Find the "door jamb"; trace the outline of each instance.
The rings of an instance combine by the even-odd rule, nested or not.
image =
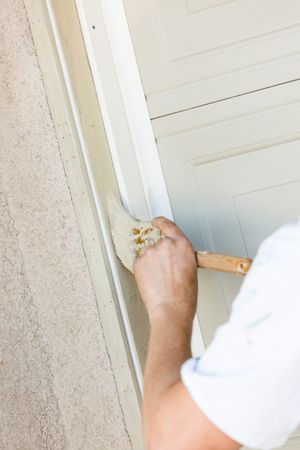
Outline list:
[[[130,33],[122,0],[75,0],[97,93],[101,109],[122,199],[124,204],[132,214],[141,218],[146,218],[163,215],[173,220],[173,215],[153,132],[151,122],[135,56]],[[198,354],[204,352],[204,342],[198,318],[194,320],[193,349]]]
[[[58,141],[66,175],[70,189],[88,263],[101,320],[121,405],[126,425],[133,449],[139,450],[144,447],[141,426],[140,392],[137,383],[138,374],[136,368],[132,368],[133,351],[129,352],[128,343],[124,336],[116,306],[117,302],[122,306],[117,290],[116,281],[111,279],[114,264],[111,257],[113,250],[108,238],[108,232],[103,213],[103,207],[91,183],[93,176],[89,171],[85,145],[80,123],[76,118],[76,105],[72,105],[73,95],[72,91],[67,89],[66,71],[64,74],[57,48],[53,35],[53,27],[50,20],[48,8],[51,0],[25,0],[25,6],[44,83],[50,110]],[[126,321],[122,316],[124,325]],[[99,238],[99,229],[101,234]]]

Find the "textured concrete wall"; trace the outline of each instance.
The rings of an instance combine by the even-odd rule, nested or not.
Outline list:
[[[9,450],[78,449],[87,450],[126,450],[131,448],[125,428],[99,318],[74,212],[47,103],[22,0],[0,0],[0,118],[0,366],[0,450]]]

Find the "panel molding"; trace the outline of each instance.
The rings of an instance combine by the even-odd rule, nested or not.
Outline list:
[[[269,87],[300,78],[300,5],[294,0],[274,4],[269,0],[228,1],[220,0],[215,1],[179,0],[160,2],[156,0],[149,6],[146,0],[124,0],[129,24],[147,99],[148,108],[152,119]],[[257,13],[262,17],[257,20]]]
[[[274,59],[263,63],[245,67],[241,69],[229,71],[215,76],[203,78],[199,81],[185,85],[152,93],[148,95],[147,100],[151,118],[155,120],[168,115],[181,112],[201,106],[204,106],[261,90],[274,87],[286,83],[280,81],[276,73],[286,73],[285,79],[290,82],[299,81],[300,54],[297,52],[291,55]],[[268,72],[268,82],[263,84],[262,80],[264,74],[259,72]],[[255,80],[257,76],[262,76],[260,81]],[[235,86],[245,86],[239,89]],[[300,36],[296,38],[300,40]]]
[[[179,139],[190,134],[199,132],[199,130],[208,130],[212,128],[216,128],[221,125],[238,124],[247,118],[251,118],[267,116],[271,111],[278,113],[285,111],[287,113],[294,108],[296,109],[295,114],[298,114],[298,109],[300,105],[300,79],[288,83],[255,92],[250,95],[244,95],[229,99],[225,102],[219,102],[192,109],[152,120],[152,124],[158,145],[163,141],[174,138]]]
[[[298,23],[287,27],[279,28],[275,30],[258,35],[235,41],[231,43],[218,46],[214,47],[187,55],[182,57],[172,58],[167,62],[169,66],[185,63],[207,57],[214,56],[237,49],[243,48],[254,44],[260,44],[263,42],[283,36],[288,36],[294,33],[300,33],[300,23]],[[260,62],[252,66],[248,66],[248,68],[260,65]],[[226,74],[234,73],[236,71],[227,71]],[[217,77],[210,77],[212,80]],[[278,60],[282,60],[284,58],[278,58]],[[201,80],[205,82],[205,79]]]
[[[274,139],[262,140],[255,144],[244,145],[236,148],[232,148],[228,150],[216,153],[211,156],[204,156],[200,158],[195,158],[185,161],[193,166],[198,166],[209,163],[233,157],[261,150],[262,149],[266,149],[271,147],[275,147],[287,143],[291,143],[300,140],[300,133],[291,133],[289,134],[280,136],[279,138]]]
[[[293,102],[288,102],[287,104],[276,107],[272,106],[261,109],[250,113],[244,112],[240,112],[240,114],[234,115],[227,119],[217,119],[204,124],[199,124],[187,129],[175,131],[172,133],[167,134],[163,134],[163,136],[158,136],[157,139],[158,143],[161,139],[165,139],[170,136],[175,137],[173,136],[181,137],[185,135],[190,134],[197,131],[201,127],[202,130],[211,128],[215,128],[221,125],[230,124],[237,124],[247,118],[248,119],[263,116],[267,114],[271,111],[278,112],[291,109],[300,106],[300,101],[295,101]]]
[[[199,0],[186,0],[187,9],[189,13],[189,14],[193,14],[206,10],[219,7],[229,3],[235,2],[241,0],[207,0],[201,1],[201,7],[199,3]]]

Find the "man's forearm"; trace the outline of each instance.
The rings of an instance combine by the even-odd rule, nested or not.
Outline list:
[[[141,256],[134,261],[134,272],[140,293],[147,310],[151,326],[149,347],[145,373],[144,412],[144,426],[148,450],[236,450],[241,446],[227,436],[212,423],[195,402],[180,378],[180,370],[182,363],[191,356],[191,343],[192,323],[196,312],[197,298],[197,264],[194,250],[192,245],[175,224],[165,218],[157,218],[152,221],[153,226],[157,227],[164,237],[155,246],[149,246]]]
[[[163,408],[163,402],[168,392],[180,379],[180,368],[183,362],[191,356],[191,344],[192,322],[191,317],[186,318],[171,309],[165,308],[164,310],[160,310],[158,314],[151,319],[151,328],[147,362],[145,372],[144,411],[144,424],[146,439],[149,443],[157,433],[161,424],[157,422],[160,416],[160,409]]]

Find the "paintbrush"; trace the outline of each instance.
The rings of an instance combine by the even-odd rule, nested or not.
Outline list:
[[[152,226],[151,222],[143,222],[132,217],[116,198],[112,193],[108,198],[108,210],[112,237],[117,256],[129,271],[133,272],[133,265],[136,258],[138,258],[142,250],[147,246],[154,245],[163,237],[158,229]],[[198,267],[213,270],[241,275],[246,275],[251,265],[252,260],[248,258],[232,256],[219,253],[197,250],[195,253]]]

